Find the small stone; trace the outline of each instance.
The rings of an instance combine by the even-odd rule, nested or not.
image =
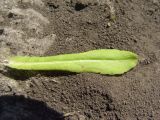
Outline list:
[[[11,92],[12,90],[13,89],[9,86],[5,86],[4,89],[5,92]]]
[[[111,23],[110,22],[106,25],[109,27],[111,27]]]

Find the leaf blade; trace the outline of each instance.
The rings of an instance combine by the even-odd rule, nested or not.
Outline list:
[[[91,72],[96,73],[113,75],[118,74],[122,74],[128,71],[136,66],[138,61],[138,56],[134,53],[127,51],[115,50],[102,49],[104,50],[95,50],[82,53],[72,54],[59,55],[55,56],[47,57],[17,57],[11,58],[10,62],[9,67],[18,69],[29,70],[63,70],[73,72]]]

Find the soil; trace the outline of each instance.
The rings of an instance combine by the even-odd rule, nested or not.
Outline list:
[[[132,51],[139,55],[139,63],[134,69],[123,75],[119,76],[110,76],[91,73],[79,73],[81,74],[53,71],[43,71],[39,72],[31,71],[17,71],[1,67],[0,76],[0,120],[86,120],[160,120],[160,33],[160,0],[72,0],[0,0],[0,61],[6,59],[10,56],[17,55],[27,55],[44,56],[61,54],[66,53],[74,53],[97,49],[120,49]]]

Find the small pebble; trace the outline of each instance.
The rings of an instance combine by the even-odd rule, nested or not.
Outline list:
[[[106,26],[111,27],[111,23],[110,22],[106,24],[108,25]]]

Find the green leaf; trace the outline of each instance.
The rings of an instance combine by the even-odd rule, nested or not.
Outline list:
[[[42,57],[38,57],[20,56],[12,57],[9,61],[8,65],[6,66],[13,68],[23,70],[60,70],[74,72],[80,73],[81,72],[91,72],[96,73],[113,75],[118,74],[122,74],[128,71],[137,65],[138,60],[138,56],[134,53],[127,51],[118,50],[114,49],[101,49],[99,50],[94,50],[86,52],[80,53],[70,54],[66,54],[54,56]]]

